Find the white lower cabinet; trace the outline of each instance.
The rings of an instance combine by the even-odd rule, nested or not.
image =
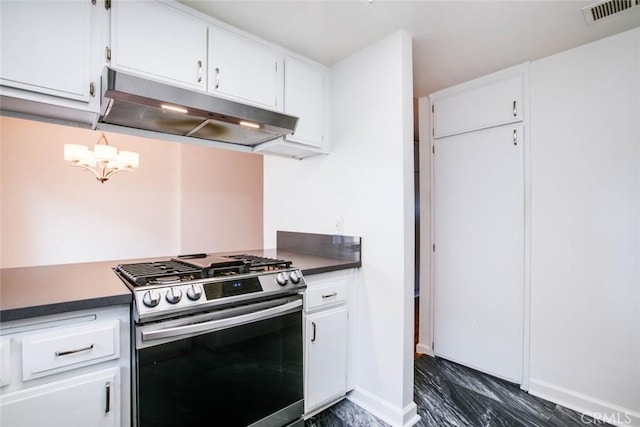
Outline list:
[[[305,327],[305,335],[306,339],[305,346],[306,351],[305,382],[305,414],[345,394],[347,386],[347,330],[348,314],[346,305],[333,309],[325,310],[306,316]]]
[[[309,417],[340,400],[353,388],[353,358],[354,350],[352,346],[354,341],[351,315],[356,278],[354,269],[319,274],[305,277],[307,288],[305,293],[304,338],[305,365],[304,372],[305,417]]]
[[[105,370],[12,393],[1,397],[0,404],[0,424],[7,427],[22,426],[73,427],[111,427],[120,426],[119,407],[119,397],[116,393],[120,384],[120,368],[112,368]]]
[[[0,337],[2,361],[0,375],[0,425],[4,427],[30,427],[34,426],[63,427],[114,427],[130,425],[130,306],[123,305],[19,320],[0,323]]]

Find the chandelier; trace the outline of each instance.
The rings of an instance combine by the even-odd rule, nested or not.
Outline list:
[[[130,171],[139,166],[139,153],[128,151],[122,151],[118,152],[117,148],[109,144],[103,131],[92,152],[89,147],[77,144],[64,144],[64,159],[71,162],[71,166],[80,167],[93,173],[98,181],[102,183],[106,181],[113,175],[122,171]]]

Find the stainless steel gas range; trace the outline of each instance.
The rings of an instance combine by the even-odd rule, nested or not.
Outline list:
[[[258,257],[244,254],[221,256],[194,254],[160,261],[118,265],[113,269],[134,294],[133,333],[135,350],[132,379],[133,391],[134,427],[186,426],[279,426],[302,425],[303,393],[302,292],[306,287],[302,274],[290,261]]]

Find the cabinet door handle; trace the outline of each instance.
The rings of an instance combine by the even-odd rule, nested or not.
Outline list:
[[[517,131],[515,128],[513,131],[513,144],[516,145],[517,145]]]
[[[55,354],[56,357],[63,356],[80,352],[87,351],[88,351],[94,348],[94,344],[92,344],[88,346],[83,348],[73,350],[63,351],[56,351]]]
[[[333,297],[336,297],[337,296],[337,292],[332,292],[334,293],[323,295],[322,294],[322,298],[325,299]]]
[[[105,413],[109,413],[110,411],[110,388],[111,386],[109,381],[107,381],[105,385],[106,393],[106,400]]]
[[[515,99],[513,102],[513,116],[516,117],[517,117],[517,104]]]
[[[312,327],[313,331],[312,335],[311,342],[314,342],[316,339],[316,323],[314,322],[312,322]]]
[[[218,89],[220,84],[220,69],[216,67],[215,70],[215,89]]]
[[[202,80],[202,66],[203,64],[201,60],[200,60],[197,62],[198,66],[198,77],[197,81],[199,84]]]

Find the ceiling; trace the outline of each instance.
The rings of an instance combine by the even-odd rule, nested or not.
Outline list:
[[[182,0],[180,2],[213,17],[324,64],[330,66],[395,31],[403,29],[413,37],[414,96],[421,97],[436,91],[510,66],[537,59],[630,29],[640,26],[640,6],[587,26],[580,9],[597,1],[425,1],[375,0],[372,4],[365,0],[301,1],[224,1]]]

